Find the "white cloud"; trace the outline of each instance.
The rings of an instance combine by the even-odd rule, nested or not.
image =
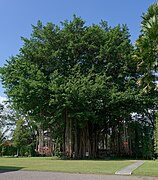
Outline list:
[[[7,100],[7,98],[5,97],[0,96],[0,103],[3,104],[5,103],[3,102]]]

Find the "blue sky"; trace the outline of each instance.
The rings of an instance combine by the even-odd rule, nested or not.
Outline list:
[[[127,24],[129,28],[131,35],[131,39],[134,44],[135,41],[140,33],[140,27],[141,17],[142,13],[147,11],[148,7],[157,0],[0,0],[0,62],[0,66],[4,66],[6,58],[8,60],[10,56],[18,54],[19,49],[22,45],[21,36],[25,37],[29,37],[31,33],[32,29],[31,24],[36,25],[37,21],[41,20],[44,24],[48,22],[53,22],[54,24],[58,24],[66,19],[71,20],[74,14],[81,16],[83,20],[85,20],[87,25],[91,25],[93,23],[98,24],[101,19],[108,21],[109,26],[114,26],[118,24]],[[4,90],[0,82],[0,96],[5,96],[3,92]]]

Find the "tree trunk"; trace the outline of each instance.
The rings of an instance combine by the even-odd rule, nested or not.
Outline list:
[[[73,127],[72,120],[69,116],[68,118],[68,112],[66,108],[65,110],[65,146],[64,144],[65,148],[65,155],[67,158],[71,158],[72,157],[73,149],[73,142],[72,144],[73,138],[73,134],[72,129]]]
[[[65,109],[65,155],[68,159],[69,155],[69,124],[67,112],[67,109]]]
[[[77,122],[75,119],[75,129],[74,136],[75,134],[74,143],[74,157],[77,158],[78,156],[78,131],[77,126]]]
[[[38,129],[39,135],[39,139],[38,150],[39,154],[42,154],[43,155],[44,139],[44,132],[42,128],[40,128]]]

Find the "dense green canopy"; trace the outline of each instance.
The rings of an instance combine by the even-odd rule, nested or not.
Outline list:
[[[90,157],[97,157],[99,148],[112,152],[112,154],[119,155],[127,154],[130,155],[139,155],[144,151],[140,148],[143,146],[146,152],[145,157],[151,156],[151,142],[147,145],[143,142],[150,141],[150,134],[153,121],[149,109],[155,110],[157,106],[155,99],[157,93],[153,87],[154,84],[153,79],[147,78],[146,73],[152,77],[151,70],[153,70],[153,65],[149,70],[146,58],[149,57],[155,62],[157,58],[157,52],[155,52],[155,41],[151,41],[147,48],[145,46],[151,34],[148,30],[149,26],[147,21],[151,21],[146,13],[143,17],[143,27],[142,34],[138,40],[136,49],[132,46],[128,29],[126,25],[119,25],[113,28],[108,26],[107,22],[103,21],[98,25],[87,26],[81,18],[74,16],[72,21],[66,21],[62,23],[60,27],[50,23],[43,25],[39,20],[37,26],[33,26],[33,30],[30,39],[22,38],[24,43],[18,55],[10,58],[1,70],[1,78],[10,102],[17,111],[25,115],[35,128],[39,138],[38,143],[43,145],[41,136],[46,132],[52,138],[52,142],[57,142],[56,145],[66,156],[71,157],[75,152],[75,157],[84,158],[87,151]],[[140,114],[149,118],[147,120],[133,119],[132,113]],[[136,144],[136,137],[140,140],[141,146]],[[147,86],[141,79],[148,79]],[[157,18],[157,14],[153,13],[152,19]],[[151,58],[149,53],[155,53]],[[143,132],[146,138],[143,139]],[[157,37],[152,34],[152,38]],[[139,68],[141,62],[141,70]]]

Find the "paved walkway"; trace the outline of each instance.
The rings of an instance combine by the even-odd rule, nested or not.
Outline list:
[[[46,172],[40,172],[34,171],[36,172],[30,171],[7,171],[9,172],[4,171],[0,171],[0,180],[158,180],[158,177],[150,177],[134,176],[130,176],[112,175],[103,175],[85,174],[76,174],[64,173]]]
[[[132,164],[128,166],[127,166],[119,171],[115,172],[116,175],[131,175],[133,171],[144,163],[144,161],[137,161],[137,162]]]

